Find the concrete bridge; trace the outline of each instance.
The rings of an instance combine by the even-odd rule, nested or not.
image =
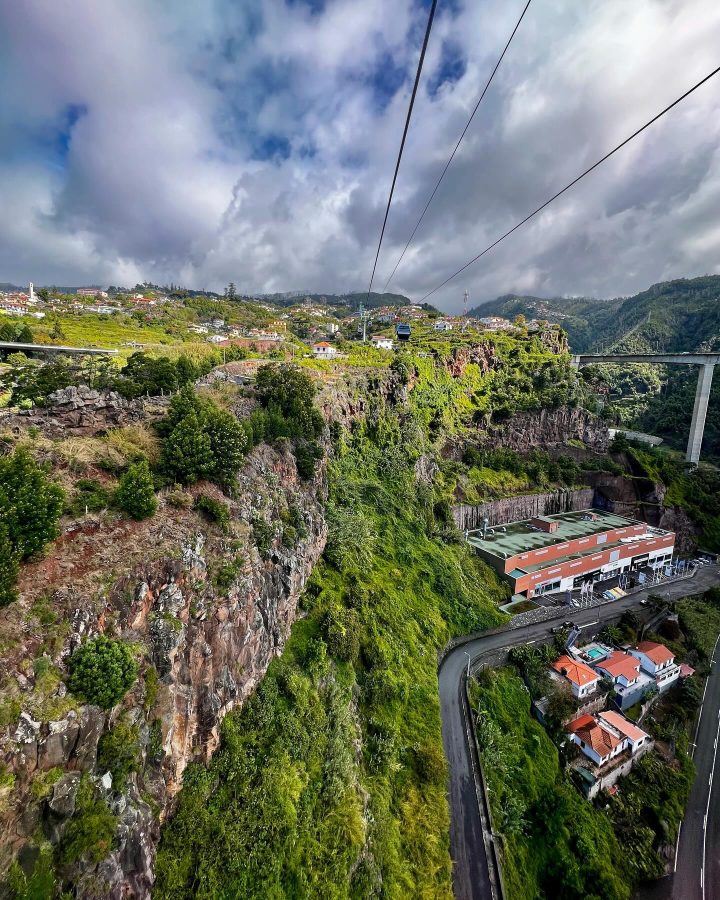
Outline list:
[[[581,354],[572,356],[572,364],[576,369],[584,365],[606,363],[621,365],[625,363],[643,363],[677,365],[695,365],[699,367],[699,373],[690,432],[686,454],[686,461],[697,464],[699,460],[709,398],[715,365],[720,364],[720,353],[656,353],[616,354]]]

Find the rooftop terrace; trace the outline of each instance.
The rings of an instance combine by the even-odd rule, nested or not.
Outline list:
[[[668,533],[658,529],[652,529],[637,520],[620,516],[600,509],[590,509],[563,513],[541,517],[546,521],[558,522],[558,528],[553,532],[544,531],[532,525],[530,520],[489,527],[484,538],[482,528],[468,532],[468,542],[488,554],[504,559],[526,552],[565,543],[572,540],[599,534],[612,530],[641,525],[654,534],[662,535]],[[598,547],[594,547],[592,552],[597,552]]]

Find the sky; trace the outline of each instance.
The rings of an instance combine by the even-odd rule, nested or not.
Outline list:
[[[33,0],[0,0],[0,282],[72,285],[128,285],[145,280],[220,291],[231,280],[242,293],[301,290],[338,294],[367,288],[427,17],[429,0]],[[389,289],[417,300],[720,63],[720,3],[703,0],[533,0],[485,100]],[[720,74],[584,181],[430,299],[445,311],[459,311],[466,289],[472,306],[506,293],[608,297],[632,294],[664,279],[720,272]],[[374,286],[381,291],[524,5],[523,0],[440,0]]]

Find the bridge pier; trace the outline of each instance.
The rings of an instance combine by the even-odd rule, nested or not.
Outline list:
[[[700,367],[686,456],[686,461],[696,464],[699,462],[707,410],[714,370],[714,363],[705,363]]]

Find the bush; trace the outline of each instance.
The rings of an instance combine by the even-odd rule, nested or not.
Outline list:
[[[102,735],[98,744],[97,761],[98,771],[102,773],[109,771],[112,777],[114,790],[121,793],[126,786],[127,778],[130,773],[138,770],[141,758],[138,727],[130,725],[126,722],[120,721],[111,729]]]
[[[105,858],[112,848],[117,822],[104,800],[95,796],[95,789],[88,776],[83,776],[77,793],[75,813],[66,825],[58,851],[60,862],[64,864],[71,864],[86,856],[95,864]]]
[[[0,608],[4,607],[17,600],[17,593],[15,587],[19,569],[18,555],[15,551],[9,538],[7,528],[4,524],[0,524]]]
[[[74,515],[82,515],[86,512],[98,512],[109,507],[112,498],[110,492],[99,482],[93,479],[79,479],[75,484],[76,492],[67,507],[69,512]]]
[[[263,556],[267,556],[270,550],[275,533],[273,526],[260,517],[255,515],[251,522],[254,540],[259,552]]]
[[[304,441],[299,443],[295,450],[296,461],[298,473],[302,479],[308,479],[314,476],[315,469],[315,462],[323,457],[323,452],[321,447],[317,441]]]
[[[49,480],[46,474],[37,464],[26,449],[18,448],[10,457],[0,460],[0,520],[5,526],[14,551],[22,559],[26,559],[39,551],[59,534],[58,521],[64,505],[64,492],[59,485]]]
[[[109,709],[116,705],[136,682],[138,674],[138,667],[129,646],[123,641],[100,636],[83,644],[73,653],[68,662],[68,666],[70,674],[67,682],[69,689],[78,696],[105,709]]]
[[[117,506],[137,521],[153,516],[157,509],[153,478],[146,460],[142,460],[128,468],[121,478],[119,486],[115,496]]]
[[[228,505],[207,495],[202,494],[198,496],[195,502],[195,509],[201,512],[211,521],[217,523],[224,531],[228,528],[230,521],[230,515]]]

